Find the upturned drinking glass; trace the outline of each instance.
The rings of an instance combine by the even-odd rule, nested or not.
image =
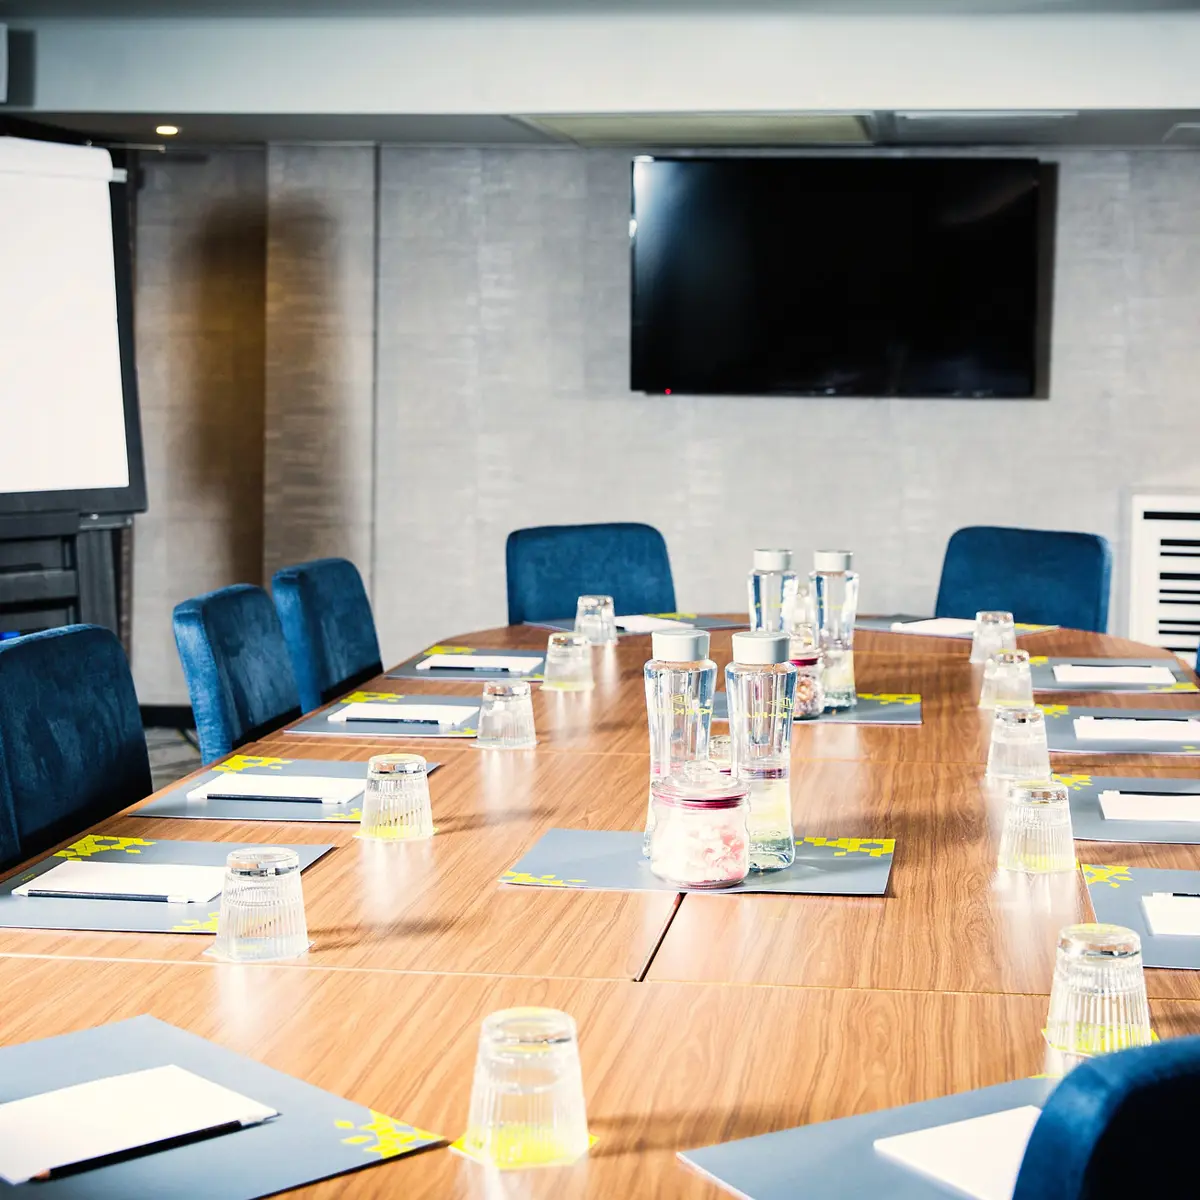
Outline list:
[[[411,841],[431,838],[434,834],[426,759],[419,755],[403,753],[378,755],[370,758],[359,831],[356,835],[360,839],[385,841]]]
[[[992,611],[979,611],[976,615],[970,660],[972,664],[983,665],[992,654],[1004,650],[1016,649],[1016,636],[1012,612]]]
[[[1030,657],[1027,651],[1018,649],[998,651],[990,656],[985,665],[978,706],[984,709],[990,709],[1005,705],[1029,706],[1034,703]]]
[[[710,736],[708,755],[709,761],[725,774],[732,774],[732,739],[728,734]]]
[[[1064,784],[1051,780],[1014,782],[1009,789],[1000,844],[998,864],[1001,869],[1037,874],[1074,871],[1076,863],[1068,789]]]
[[[299,859],[295,851],[283,847],[255,846],[234,850],[228,855],[214,944],[206,953],[214,958],[231,962],[267,962],[294,958],[305,954],[309,947]]]
[[[575,632],[585,637],[590,644],[596,645],[616,644],[618,637],[615,620],[614,602],[612,596],[585,595],[578,598],[575,625]]]
[[[1060,932],[1048,1016],[1044,1036],[1048,1047],[1047,1064],[1056,1075],[1091,1057],[1128,1048],[1149,1045],[1152,1037],[1139,935],[1132,930],[1115,925],[1086,923],[1066,927]]]
[[[578,691],[591,690],[594,686],[590,643],[583,635],[575,633],[554,633],[549,636],[543,674],[542,688],[560,691]]]
[[[528,749],[536,746],[536,738],[530,684],[524,681],[487,681],[483,686],[477,736],[474,745],[480,748],[497,749]]]
[[[995,709],[987,765],[987,778],[992,781],[1015,782],[1021,780],[1049,779],[1051,774],[1044,715],[1041,709],[1035,706],[1003,706]]]
[[[525,1007],[494,1012],[484,1020],[480,1035],[467,1128],[462,1148],[472,1156],[502,1169],[567,1164],[587,1153],[589,1137],[575,1022],[567,1013],[547,1008]]]

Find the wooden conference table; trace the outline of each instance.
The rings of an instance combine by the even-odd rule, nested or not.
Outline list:
[[[336,844],[304,877],[312,951],[293,965],[218,965],[200,957],[209,940],[198,936],[0,930],[0,1043],[11,1045],[147,1012],[382,1112],[454,1138],[465,1124],[479,1023],[493,1009],[528,1003],[563,1008],[578,1021],[590,1126],[599,1140],[586,1160],[571,1168],[496,1175],[442,1148],[303,1189],[307,1197],[718,1197],[727,1194],[677,1162],[678,1150],[943,1095],[1037,1073],[1057,930],[1093,914],[1080,876],[1002,881],[995,869],[1000,823],[997,799],[983,785],[987,726],[974,706],[978,683],[963,641],[863,632],[855,639],[859,690],[923,695],[922,726],[795,726],[792,789],[797,834],[896,838],[891,884],[885,898],[616,893],[499,886],[496,879],[550,826],[633,830],[644,823],[648,753],[642,679],[649,638],[631,637],[595,653],[596,689],[582,694],[534,693],[539,747],[529,752],[487,753],[447,740],[402,743],[444,766],[430,778],[437,836],[429,843],[398,847],[363,844],[346,825],[175,820],[120,814],[90,832],[144,838]],[[1156,1028],[1163,1038],[1200,1032],[1200,980],[1195,973],[1151,970],[1146,974]],[[274,757],[362,760],[398,743],[280,733],[239,752]],[[1166,657],[1166,651],[1100,635],[1055,630],[1021,640],[1035,654]],[[1200,846],[1078,844],[1082,861],[1200,869]],[[1143,755],[1055,757],[1060,771],[1185,777],[1197,770],[1178,758]],[[1081,693],[1062,698],[1087,705],[1200,708],[1199,696],[1121,696]],[[519,627],[462,635],[452,642],[482,647],[543,647],[546,631]],[[381,679],[364,690],[477,694],[479,684]],[[722,668],[730,656],[730,634],[713,633],[713,656]]]

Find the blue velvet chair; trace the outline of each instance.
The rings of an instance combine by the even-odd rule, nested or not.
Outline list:
[[[30,855],[147,796],[152,789],[147,749],[136,695],[126,655],[117,638],[105,628],[77,624],[0,642],[0,865]]]
[[[1013,1200],[1125,1200],[1132,1196],[1151,1198],[1196,1196],[1198,1189],[1192,1143],[1197,1108],[1200,1104],[1200,1037],[1187,1037],[1096,1058],[1072,1070],[1052,1093],[1030,1137],[1013,1194]]]
[[[271,585],[299,690],[301,706],[306,712],[317,708],[382,671],[381,656],[370,602],[357,567],[345,559],[329,558],[284,568],[275,573]]]
[[[575,616],[577,598],[584,594],[612,595],[617,614],[668,612],[675,610],[675,594],[666,544],[660,532],[649,525],[630,523],[613,523],[569,526],[549,526],[521,529],[509,534],[506,547],[508,618],[510,624]]]
[[[203,762],[209,763],[297,718],[301,712],[299,696],[279,618],[270,597],[261,588],[239,583],[178,604],[173,615],[175,639],[190,694]]]
[[[971,618],[980,610],[1012,611],[1017,622],[1053,625],[1100,632],[1107,630],[1112,555],[1107,539],[1094,534],[982,526],[962,528],[953,534],[946,549],[936,607],[936,616]]]

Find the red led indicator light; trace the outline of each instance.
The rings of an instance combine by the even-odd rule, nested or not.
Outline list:
[[[672,390],[670,388],[666,388],[664,392],[665,395],[670,395]]]

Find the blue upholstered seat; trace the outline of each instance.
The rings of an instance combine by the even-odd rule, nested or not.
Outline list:
[[[315,709],[382,671],[381,656],[370,602],[357,567],[343,558],[329,558],[280,569],[272,579],[273,594],[299,689],[301,706],[306,712]]]
[[[1134,1195],[1152,1200],[1196,1195],[1195,1166],[1191,1143],[1200,1096],[1200,1037],[1187,1037],[1100,1057],[1075,1068],[1057,1087],[1046,1104],[1028,1143],[1012,1200],[1123,1200]]]
[[[953,534],[946,549],[936,607],[936,616],[973,618],[978,611],[993,610],[1012,611],[1017,622],[1053,625],[1105,633],[1107,627],[1112,555],[1107,539],[1095,534],[982,526],[962,528]]]
[[[148,795],[152,789],[146,744],[135,690],[125,652],[112,632],[96,626],[74,625],[0,642],[0,864],[37,852]]]
[[[300,715],[299,696],[279,618],[270,597],[261,588],[239,583],[178,604],[173,615],[175,639],[190,694],[203,762],[213,762],[238,746],[262,736]]]
[[[612,595],[618,614],[669,612],[675,609],[675,594],[665,540],[655,528],[635,522],[568,526],[546,526],[516,530],[508,536],[506,550],[509,624],[574,616],[578,597],[584,594]]]

